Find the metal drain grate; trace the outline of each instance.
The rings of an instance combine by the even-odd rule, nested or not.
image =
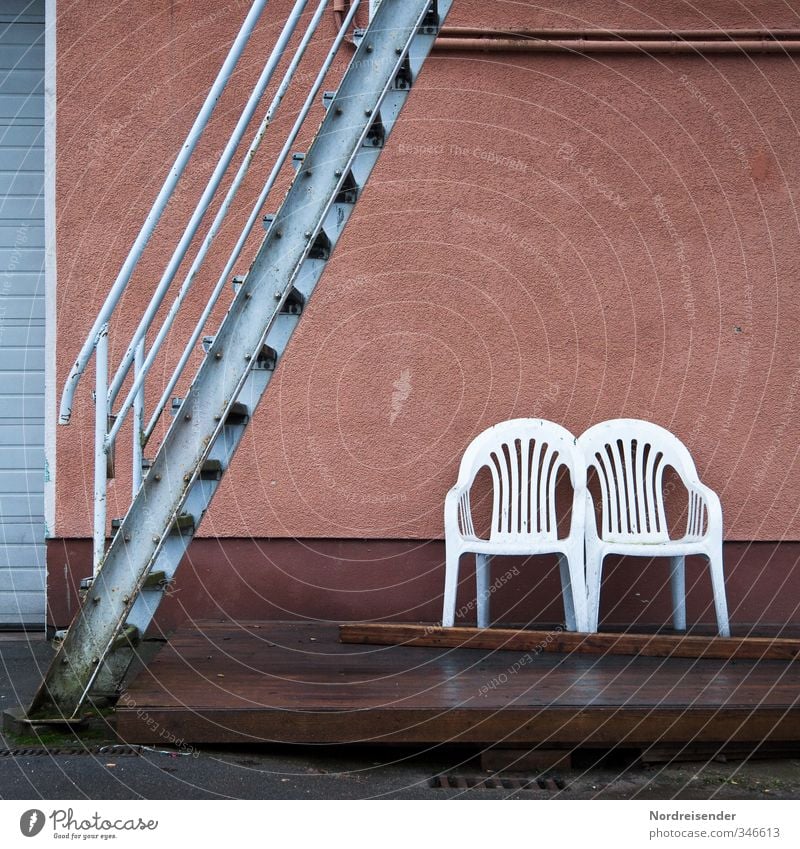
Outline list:
[[[71,747],[67,746],[41,747],[22,747],[10,749],[0,749],[0,758],[30,757],[35,756],[74,755],[111,756],[115,757],[136,756],[140,755],[143,750],[140,746],[121,745],[114,745]]]
[[[555,777],[542,777],[536,778],[489,776],[467,776],[442,774],[429,779],[429,787],[433,789],[488,790],[547,790],[551,792],[558,792],[565,789],[565,783],[562,779]]]

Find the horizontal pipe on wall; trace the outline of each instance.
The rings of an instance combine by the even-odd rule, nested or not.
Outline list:
[[[437,39],[434,49],[443,52],[506,52],[531,53],[558,52],[572,54],[604,53],[609,54],[731,54],[735,55],[752,54],[786,54],[800,52],[800,38],[780,41],[770,40],[719,41],[711,40],[688,41],[675,39],[630,41],[609,39],[597,40],[578,38],[569,39],[459,38],[448,37]]]
[[[673,40],[682,41],[691,40],[732,42],[744,40],[800,40],[800,30],[755,30],[743,29],[731,30],[707,29],[681,30],[614,30],[592,29],[587,30],[565,29],[548,29],[536,30],[520,28],[495,29],[491,28],[447,26],[440,29],[439,38],[453,38],[466,37],[471,38],[560,39],[613,40],[620,39],[627,41],[658,40]]]
[[[550,29],[536,30],[520,28],[497,29],[461,26],[450,26],[441,28],[433,49],[444,52],[561,52],[575,54],[602,53],[739,54],[761,53],[765,54],[796,53],[800,48],[800,30],[763,30],[751,29],[725,30],[716,29],[666,30],[601,30]],[[333,0],[333,11],[340,28],[346,11],[350,6],[349,0]]]

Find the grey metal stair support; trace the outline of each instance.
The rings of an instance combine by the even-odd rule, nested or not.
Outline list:
[[[137,636],[144,635],[205,512],[321,276],[453,1],[443,0],[384,0],[363,35],[340,85],[244,280],[237,286],[231,305],[215,336],[206,340],[207,354],[182,402],[129,510],[112,541],[87,596],[28,711],[29,718],[41,721],[77,718],[84,700],[93,692],[119,689]]]

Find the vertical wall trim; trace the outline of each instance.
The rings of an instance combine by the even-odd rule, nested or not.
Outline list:
[[[45,70],[44,89],[45,93],[44,142],[45,276],[45,403],[44,436],[45,464],[44,501],[45,535],[51,539],[55,534],[56,419],[56,347],[57,331],[56,320],[57,276],[56,253],[56,30],[56,0],[45,0]]]

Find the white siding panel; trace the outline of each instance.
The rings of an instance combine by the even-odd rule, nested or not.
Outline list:
[[[28,570],[19,570],[15,573],[11,572],[0,572],[0,592],[14,593],[27,592],[43,592],[46,584],[46,576],[41,570],[35,569]]]
[[[24,16],[24,20],[7,27],[0,27],[0,47],[12,45],[24,46],[29,48],[33,45],[44,45],[44,29],[41,23],[27,23],[35,13],[29,10]],[[7,22],[12,21],[17,14],[12,10],[9,14],[5,10],[5,1],[0,8],[3,20]],[[44,6],[43,4],[27,4],[31,7],[41,5],[42,9],[40,16],[43,24]]]
[[[43,492],[43,470],[24,470],[4,470],[2,474],[4,481],[3,486],[4,492],[11,494],[29,494]]]
[[[4,323],[0,335],[0,344],[5,351],[6,346],[10,349],[23,346],[38,347],[43,347],[45,343],[45,331],[44,322],[39,321],[31,325]]]
[[[37,471],[42,468],[44,460],[44,451],[42,445],[4,446],[0,445],[0,473],[11,470],[18,471]]]
[[[41,194],[25,196],[0,196],[0,221],[9,220],[29,219],[39,221],[43,220],[44,212],[44,201]]]
[[[44,0],[0,0],[0,626],[43,624],[45,608],[44,483],[44,257]]]
[[[3,535],[0,539],[0,545],[8,545],[12,544],[17,545],[35,546],[41,544],[41,530],[40,523],[31,521],[11,522],[6,521],[2,526],[2,531]]]
[[[5,45],[0,55],[0,71],[21,70],[27,70],[32,69],[43,70],[45,58],[44,53],[44,45],[40,44],[32,47],[27,45]]]
[[[23,369],[31,371],[44,371],[44,349],[41,347],[32,346],[28,348],[20,347],[13,347],[3,348],[3,358],[0,362],[0,372],[11,371],[17,371]]]
[[[44,570],[44,544],[38,545],[8,543],[0,546],[0,572],[5,569],[15,571],[21,571],[39,568]]]
[[[42,608],[42,601],[45,596],[44,591],[38,592],[0,592],[0,626],[12,626],[20,624],[37,624],[43,619]]]
[[[41,520],[44,512],[44,498],[43,493],[17,492],[18,493],[9,492],[0,493],[0,523],[19,521],[30,516]]]
[[[12,249],[20,247],[31,248],[43,248],[45,244],[44,227],[40,226],[33,226],[27,221],[16,223],[6,220],[0,223],[0,249]],[[14,271],[19,272],[19,267]]]
[[[0,161],[4,167],[0,171],[0,194],[6,197],[26,196],[36,195],[43,190],[42,177],[41,172],[19,171],[6,167],[7,163],[4,158]]]

